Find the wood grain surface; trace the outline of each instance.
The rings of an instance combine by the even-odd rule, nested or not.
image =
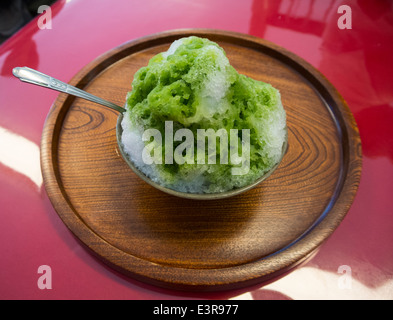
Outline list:
[[[243,34],[213,30],[178,30],[153,35],[127,43],[101,56],[87,66],[74,77],[70,84],[123,106],[135,72],[147,63],[152,56],[167,49],[172,41],[191,34],[209,38],[223,47],[231,63],[240,73],[271,84],[280,90],[284,107],[287,113],[288,135],[288,151],[277,170],[265,181],[253,189],[228,199],[204,201],[177,198],[154,188],[134,174],[120,155],[116,139],[116,112],[90,102],[61,93],[46,119],[41,144],[41,163],[46,190],[55,209],[68,228],[96,255],[116,270],[139,280],[169,288],[188,290],[220,290],[237,288],[265,281],[290,269],[305,259],[334,231],[346,214],[355,196],[361,174],[361,145],[356,124],[346,104],[331,84],[313,67],[295,55],[269,42]]]

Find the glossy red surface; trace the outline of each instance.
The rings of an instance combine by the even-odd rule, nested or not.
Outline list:
[[[162,1],[146,0],[126,1],[60,0],[52,6],[52,29],[38,29],[37,18],[0,46],[0,250],[1,256],[0,299],[181,299],[185,298],[284,299],[393,299],[393,77],[393,2],[389,0],[338,1],[334,0],[276,0],[199,0],[195,1],[175,0]],[[363,168],[361,181],[357,196],[347,216],[337,230],[310,260],[283,277],[271,283],[236,291],[204,294],[194,294],[164,290],[129,279],[107,267],[87,252],[63,224],[52,207],[43,186],[39,163],[39,147],[43,123],[58,93],[19,82],[11,74],[14,66],[29,66],[68,82],[81,68],[101,54],[127,41],[156,32],[181,28],[210,28],[230,30],[254,35],[273,42],[296,53],[321,71],[336,87],[347,102],[358,124],[363,146]],[[352,10],[352,29],[340,29],[337,22],[342,14],[337,13],[339,6],[348,4]],[[37,283],[41,274],[37,272],[40,265],[49,265],[52,271],[52,289],[40,289]]]

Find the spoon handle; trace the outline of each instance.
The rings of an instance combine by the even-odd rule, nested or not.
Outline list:
[[[18,78],[22,81],[41,86],[54,90],[62,92],[82,98],[105,106],[113,109],[121,113],[125,112],[125,109],[115,104],[95,96],[87,92],[70,85],[47,75],[30,68],[26,67],[15,67],[13,70],[13,75]]]

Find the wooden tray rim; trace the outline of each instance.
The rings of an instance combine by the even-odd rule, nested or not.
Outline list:
[[[63,93],[59,94],[46,119],[41,140],[41,165],[45,188],[52,205],[62,220],[69,229],[91,252],[114,269],[135,279],[166,288],[193,291],[212,291],[239,288],[270,280],[289,270],[306,259],[330,236],[346,215],[355,197],[360,181],[362,155],[360,138],[356,123],[350,110],[343,98],[328,80],[310,64],[290,51],[268,41],[257,37],[236,32],[213,29],[176,29],[145,36],[125,43],[103,54],[87,65],[71,79],[70,84],[82,88],[98,74],[113,63],[105,62],[110,57],[117,56],[117,61],[131,54],[152,46],[172,42],[180,37],[194,35],[230,42],[234,39],[249,48],[270,50],[280,54],[293,64],[300,67],[308,75],[321,84],[321,91],[323,87],[340,110],[340,114],[334,114],[340,121],[338,128],[342,128],[343,139],[347,144],[349,152],[343,155],[343,160],[346,170],[336,201],[327,214],[323,214],[314,225],[292,244],[276,253],[260,260],[233,267],[213,269],[195,269],[170,267],[150,262],[128,254],[118,249],[99,236],[87,225],[82,220],[74,209],[61,188],[61,179],[59,175],[54,141],[58,140],[61,125],[68,110],[64,105],[70,105],[74,98]],[[177,271],[171,273],[168,269]],[[348,141],[357,142],[352,144]]]

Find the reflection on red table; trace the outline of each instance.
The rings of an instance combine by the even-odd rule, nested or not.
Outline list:
[[[348,1],[326,0],[263,0],[131,1],[58,0],[52,7],[52,29],[39,29],[35,19],[0,47],[0,206],[1,210],[0,239],[1,256],[0,299],[181,299],[185,298],[284,299],[393,299],[393,154],[393,3],[389,0],[368,0]],[[208,28],[228,30],[254,35],[273,42],[299,55],[323,73],[335,86],[347,102],[358,124],[363,146],[363,168],[361,181],[357,196],[347,216],[337,230],[310,260],[274,282],[236,291],[204,294],[194,294],[161,289],[132,280],[107,267],[87,252],[71,234],[54,211],[44,190],[39,161],[39,147],[43,123],[58,93],[23,84],[11,76],[14,66],[29,66],[68,82],[81,68],[101,54],[127,41],[153,33],[180,28]],[[39,277],[38,268],[43,265],[51,266],[52,273],[52,289],[41,290],[37,284]],[[340,29],[337,23],[340,16],[337,9],[342,5],[349,5],[352,13],[352,29]]]

